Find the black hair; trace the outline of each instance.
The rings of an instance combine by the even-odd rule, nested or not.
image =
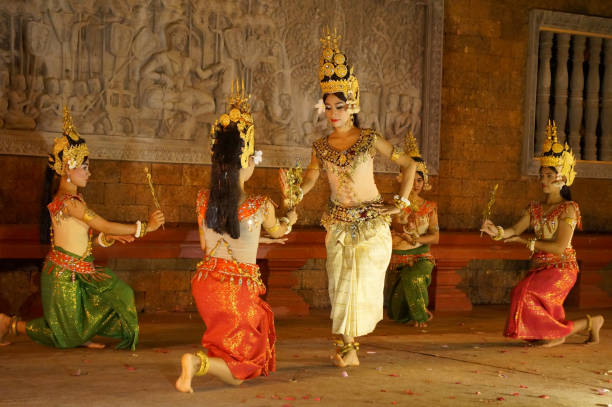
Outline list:
[[[325,93],[322,98],[324,102],[329,95],[333,94],[344,102],[346,103],[347,99],[343,92],[336,92],[334,93]],[[356,114],[352,114],[354,127],[360,128],[359,121],[357,114],[355,113]],[[336,78],[335,73],[332,78]]]
[[[235,123],[231,122],[227,127],[217,126],[216,131],[216,141],[212,149],[212,162],[209,200],[205,216],[206,226],[221,234],[228,234],[235,239],[240,238],[240,228],[238,216],[238,206],[241,193],[239,183],[239,174],[241,167],[240,156],[244,142],[242,139]]]
[[[414,156],[412,157],[411,157],[415,162],[420,163],[424,163],[424,159],[420,157]],[[421,176],[421,178],[425,179],[425,177],[423,171],[416,171],[416,175],[417,174]]]
[[[568,186],[564,184],[560,190],[560,194],[563,199],[567,201],[572,201],[571,191],[569,187],[570,186]],[[552,166],[548,166],[545,168],[548,168],[555,172],[555,174],[558,174],[556,167]]]
[[[48,155],[48,163],[43,182],[43,191],[41,199],[41,205],[39,233],[39,239],[42,244],[50,244],[50,236],[51,218],[47,206],[51,203],[59,188],[60,181],[60,177],[52,167],[55,163],[55,157],[51,154]],[[75,141],[70,137],[64,134],[64,136],[68,141],[70,147],[78,146],[85,143],[84,138],[79,138]],[[63,161],[63,150],[58,153],[58,160]],[[85,156],[83,162],[88,161],[88,156]]]

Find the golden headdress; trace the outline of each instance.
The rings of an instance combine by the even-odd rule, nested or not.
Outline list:
[[[357,113],[360,111],[359,102],[359,86],[357,78],[353,75],[353,68],[349,66],[345,54],[339,49],[338,44],[341,37],[337,35],[335,29],[333,35],[327,27],[324,37],[321,39],[322,47],[322,54],[320,60],[319,77],[322,94],[326,94],[342,92],[346,98],[349,109],[349,113]]]
[[[74,127],[71,114],[66,106],[64,108],[63,135],[54,139],[53,150],[51,154],[49,154],[48,165],[52,169],[60,176],[66,174],[66,168],[74,169],[81,166],[89,154],[88,148],[83,138],[81,138],[76,128]]]
[[[211,148],[217,142],[218,132],[221,128],[226,129],[231,123],[235,124],[244,143],[241,153],[240,159],[242,168],[246,168],[249,164],[249,157],[254,154],[254,130],[253,119],[248,101],[251,95],[245,95],[244,82],[240,85],[238,79],[232,86],[230,96],[228,100],[228,107],[229,113],[224,113],[215,122],[212,127],[210,136]]]
[[[404,141],[404,152],[411,157],[416,160],[417,167],[416,171],[419,171],[423,173],[424,183],[423,189],[427,190],[431,189],[431,185],[429,183],[429,175],[427,167],[424,161],[421,156],[416,138],[414,136],[410,130],[406,135]]]
[[[564,145],[558,142],[556,123],[549,120],[546,129],[546,134],[547,138],[543,146],[542,153],[541,155],[537,157],[540,161],[542,167],[552,167],[556,168],[558,174],[566,178],[565,184],[569,186],[573,183],[576,173],[575,169],[576,159],[570,147],[566,142]]]

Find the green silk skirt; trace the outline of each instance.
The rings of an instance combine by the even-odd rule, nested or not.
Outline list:
[[[76,272],[53,261],[48,256],[41,273],[41,292],[44,317],[27,322],[26,333],[32,340],[45,345],[60,348],[72,348],[82,345],[98,335],[122,340],[115,348],[135,350],[138,340],[139,330],[133,290],[124,282],[118,279],[110,269],[98,267],[93,275]],[[56,251],[65,258],[73,258],[77,260],[81,257],[55,246]],[[80,263],[92,263],[94,258],[90,255]]]
[[[428,287],[431,282],[431,276],[434,265],[431,257],[427,257],[429,254],[429,245],[423,245],[414,249],[406,250],[392,250],[393,256],[415,256],[413,265],[407,264],[393,264],[393,259],[390,269],[399,272],[396,278],[392,283],[392,287],[390,291],[387,312],[388,316],[393,320],[404,323],[412,321],[421,323],[428,321],[427,307],[429,302],[428,295]]]

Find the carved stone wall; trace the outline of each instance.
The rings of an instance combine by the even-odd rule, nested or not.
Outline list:
[[[27,155],[46,155],[53,139],[61,129],[61,107],[67,104],[82,135],[88,140],[93,158],[180,163],[210,163],[207,136],[212,122],[223,112],[233,79],[244,78],[254,112],[258,147],[264,149],[265,166],[285,166],[309,160],[311,142],[328,132],[325,119],[312,108],[320,97],[317,72],[320,54],[320,37],[325,26],[336,27],[343,38],[341,44],[354,68],[361,85],[362,122],[383,132],[392,142],[399,143],[409,129],[418,137],[433,172],[437,173],[443,24],[443,0],[342,0],[334,1],[312,0],[216,0],[208,1],[162,0],[79,1],[73,0],[31,1],[20,0],[0,3],[0,153]],[[392,165],[379,163],[378,170],[392,170]]]

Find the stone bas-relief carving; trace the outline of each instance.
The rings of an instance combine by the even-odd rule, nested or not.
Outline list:
[[[349,57],[361,86],[361,127],[374,127],[393,143],[401,143],[406,132],[411,130],[425,147],[424,155],[437,163],[439,116],[439,90],[441,75],[442,0],[419,1],[409,0],[373,2],[369,0],[310,1],[276,0],[189,1],[185,0],[53,1],[17,1],[0,3],[0,153],[46,155],[53,137],[61,130],[63,104],[70,107],[75,123],[92,148],[93,158],[209,163],[208,134],[212,122],[224,111],[232,80],[243,77],[255,117],[258,148],[263,148],[265,166],[284,166],[309,161],[311,142],[330,131],[323,116],[313,109],[320,96],[318,77],[321,32],[325,26],[336,27],[342,35],[341,45]],[[391,170],[393,165],[379,163],[378,170]]]

